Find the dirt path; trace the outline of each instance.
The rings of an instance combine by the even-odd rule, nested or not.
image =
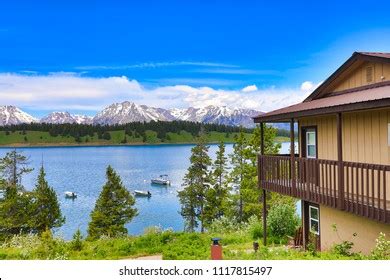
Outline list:
[[[145,256],[134,258],[130,258],[133,260],[162,260],[162,255],[151,255],[149,256]]]

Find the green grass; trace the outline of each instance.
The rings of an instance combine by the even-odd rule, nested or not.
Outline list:
[[[290,142],[290,138],[288,137],[282,136],[278,136],[276,137],[275,138],[275,142],[281,143],[284,142]]]
[[[279,259],[311,259],[315,260],[326,259],[366,259],[370,257],[357,254],[350,256],[345,256],[331,252],[320,252],[316,253],[306,252],[288,248],[284,245],[274,244],[267,247],[261,245],[257,253],[253,251],[251,237],[245,233],[223,233],[219,234],[199,233],[189,233],[166,231],[162,231],[157,229],[153,229],[140,236],[127,236],[119,238],[104,238],[94,241],[82,241],[82,245],[81,250],[77,250],[71,241],[65,241],[61,239],[56,239],[41,238],[35,235],[21,236],[15,236],[2,244],[0,242],[0,259],[71,259],[75,260],[84,259],[90,260],[97,259],[128,259],[143,256],[161,254],[164,260],[205,260],[210,259],[210,251],[211,237],[217,236],[222,238],[222,242],[224,259],[239,260],[262,259],[260,260]]]
[[[26,131],[24,135],[21,131],[10,132],[8,136],[4,131],[0,131],[0,146],[25,146],[33,145],[31,146],[60,145],[99,145],[142,144],[159,144],[190,143],[194,143],[196,140],[192,134],[182,130],[180,133],[167,133],[167,137],[163,139],[158,138],[155,131],[148,130],[145,132],[146,136],[146,140],[144,143],[142,137],[138,137],[126,135],[126,143],[122,143],[125,138],[125,130],[119,130],[115,131],[110,131],[111,140],[98,139],[96,132],[93,137],[89,136],[81,137],[81,141],[77,142],[75,138],[70,136],[62,136],[60,135],[56,137],[50,136],[48,132],[30,131]],[[215,131],[207,133],[207,138],[210,143],[216,143],[221,141],[228,142],[234,142],[234,138],[237,133],[228,133],[214,132]],[[246,137],[250,138],[251,134],[246,133]]]

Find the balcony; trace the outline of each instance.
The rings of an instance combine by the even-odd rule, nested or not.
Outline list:
[[[390,198],[389,189],[385,189],[390,183],[390,166],[384,165],[339,161],[318,159],[312,159],[281,155],[258,155],[258,162],[259,186],[264,189],[295,197],[303,200],[328,206],[352,213],[385,223],[390,224]]]

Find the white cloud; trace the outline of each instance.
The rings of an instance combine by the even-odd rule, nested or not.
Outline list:
[[[311,81],[306,81],[301,84],[301,90],[307,92],[311,92],[315,90],[322,82],[318,83],[314,83]]]
[[[130,80],[126,77],[101,77],[97,78],[72,75],[68,73],[60,73],[49,75],[24,75],[12,73],[0,73],[0,95],[1,105],[15,105],[23,108],[37,110],[81,110],[94,112],[114,102],[119,102],[127,100],[146,105],[167,108],[182,108],[190,106],[199,107],[211,105],[248,108],[268,111],[293,104],[302,101],[308,94],[307,87],[295,88],[280,88],[272,87],[264,89],[258,89],[254,84],[243,89],[232,90],[218,89],[207,87],[194,87],[186,85],[162,86],[151,89],[145,88],[135,80]]]
[[[81,66],[75,67],[75,69],[84,70],[121,70],[130,69],[151,68],[169,67],[182,66],[190,66],[213,67],[223,67],[234,68],[239,67],[231,64],[219,63],[215,62],[197,61],[174,61],[172,62],[149,62],[136,64],[120,65],[97,65]]]
[[[256,85],[250,85],[245,87],[240,91],[244,92],[248,92],[257,91],[258,89]]]

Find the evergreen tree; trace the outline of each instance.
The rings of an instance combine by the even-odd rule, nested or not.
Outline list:
[[[232,171],[230,174],[230,181],[233,185],[234,190],[235,192],[232,196],[232,201],[233,203],[231,211],[233,212],[232,216],[236,218],[238,222],[243,222],[243,196],[242,192],[243,186],[243,182],[245,170],[245,150],[247,147],[247,140],[242,129],[239,134],[235,136],[235,142],[233,146],[233,153],[231,156]]]
[[[135,203],[134,197],[130,193],[123,184],[120,177],[116,173],[111,166],[108,166],[106,173],[107,181],[104,186],[95,205],[94,209],[91,213],[91,220],[88,227],[88,235],[89,239],[97,239],[104,235],[112,237],[127,234],[127,229],[125,228],[125,224],[131,221],[137,214],[137,210],[133,207]]]
[[[226,179],[227,175],[227,158],[225,154],[225,144],[222,142],[220,142],[216,154],[216,158],[213,163],[212,180],[212,188],[209,188],[206,195],[205,217],[206,227],[210,225],[214,220],[223,216],[226,210],[228,198],[229,191],[228,186]]]
[[[60,207],[57,196],[53,188],[49,186],[45,178],[45,173],[43,165],[40,170],[35,188],[33,191],[34,197],[33,210],[33,214],[32,218],[34,221],[34,227],[37,232],[41,233],[47,230],[60,227],[65,221],[65,217],[62,215]]]
[[[205,213],[204,213],[206,202],[206,195],[210,185],[210,175],[209,168],[211,164],[211,160],[208,154],[209,146],[206,145],[206,138],[203,132],[197,139],[197,145],[191,149],[190,165],[185,176],[183,185],[185,188],[178,194],[181,204],[181,214],[185,220],[186,224],[185,230],[190,232],[194,231],[200,222],[201,232],[204,232],[205,220]]]
[[[31,218],[32,210],[32,196],[28,193],[22,193],[18,191],[15,187],[7,183],[2,199],[0,199],[0,238],[5,238],[12,235],[19,234],[23,234],[31,232],[33,226]]]
[[[261,204],[258,203],[262,193],[258,187],[257,168],[257,156],[260,151],[261,142],[260,129],[261,128],[257,127],[249,139],[246,139],[244,133],[240,132],[234,145],[234,152],[231,157],[233,168],[231,175],[231,180],[237,188],[237,193],[233,197],[232,217],[237,217],[238,222],[247,221],[251,216],[256,215],[259,219],[262,214]],[[280,148],[280,144],[275,143],[276,129],[269,126],[265,126],[264,131],[264,149],[266,154],[277,154]]]
[[[4,157],[0,159],[0,177],[6,180],[9,185],[16,187],[21,187],[21,179],[23,174],[30,173],[33,169],[28,167],[29,161],[27,157],[20,153],[15,150],[8,152]]]

